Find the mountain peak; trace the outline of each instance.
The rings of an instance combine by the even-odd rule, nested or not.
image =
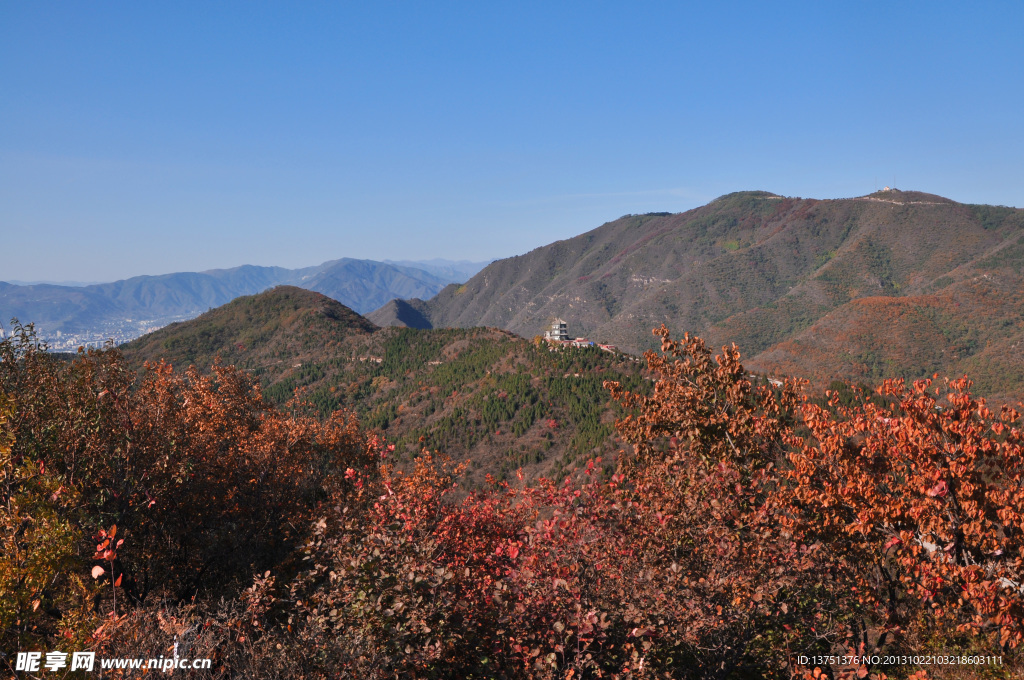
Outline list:
[[[712,201],[711,203],[730,199],[743,198],[756,198],[779,199],[784,198],[783,196],[770,192],[762,190],[748,190],[742,191],[733,192],[720,196]]]
[[[429,330],[432,326],[426,315],[428,307],[424,301],[417,299],[406,300],[396,299],[387,303],[382,307],[368,315],[369,320],[381,326],[395,326]]]
[[[125,354],[139,360],[167,359],[173,364],[194,364],[206,368],[218,354],[225,362],[244,367],[253,367],[272,360],[272,353],[285,346],[297,357],[319,352],[325,347],[344,342],[348,337],[373,333],[378,327],[344,305],[322,294],[292,286],[278,286],[262,293],[241,297],[188,321],[172,324],[121,347]]]
[[[377,330],[377,326],[355,311],[332,298],[317,292],[289,285],[281,285],[256,295],[241,297],[216,310],[212,310],[206,314],[213,314],[221,309],[228,310],[235,306],[247,306],[271,320],[275,314],[288,309],[297,312],[309,310],[354,332],[368,333]]]
[[[899,204],[945,204],[952,205],[957,203],[957,202],[947,198],[933,194],[917,191],[907,191],[886,187],[871,194],[859,198],[863,200],[874,200]]]

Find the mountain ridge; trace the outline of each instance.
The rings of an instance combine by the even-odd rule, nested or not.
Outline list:
[[[765,372],[791,370],[798,364],[778,346],[786,342],[809,343],[825,354],[812,373],[822,374],[827,357],[838,357],[838,340],[827,340],[820,322],[857,317],[867,324],[864,308],[882,313],[884,305],[844,307],[864,298],[927,300],[948,322],[974,329],[980,344],[958,352],[945,345],[946,355],[922,364],[903,364],[896,352],[888,352],[888,369],[875,364],[876,342],[849,326],[835,337],[852,346],[841,351],[854,358],[837,362],[836,378],[923,377],[923,367],[958,372],[975,353],[1013,343],[1020,312],[1014,305],[997,306],[992,319],[979,312],[969,319],[958,313],[956,291],[981,276],[978,286],[1011,290],[1021,285],[1024,268],[1024,209],[964,204],[934,194],[890,189],[847,199],[803,199],[759,191],[730,193],[685,213],[628,215],[585,233],[492,263],[464,284],[447,286],[431,299],[404,301],[434,327],[496,326],[528,337],[541,333],[555,316],[567,320],[571,334],[611,343],[632,352],[655,348],[650,328],[666,323],[675,333],[692,332],[717,345],[736,341],[752,365]],[[379,325],[400,323],[392,307],[367,314]],[[882,341],[896,338],[890,331],[872,324]],[[979,357],[971,367],[991,374]],[[926,352],[927,347],[915,347],[909,354]],[[1005,397],[1004,387],[988,386]],[[909,335],[903,342],[924,342]]]

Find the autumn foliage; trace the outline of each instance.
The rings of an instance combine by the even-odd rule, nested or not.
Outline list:
[[[951,653],[1000,655],[1004,665],[984,668],[993,678],[1018,673],[1023,627],[1021,527],[1024,498],[1020,415],[1009,408],[994,412],[969,394],[968,381],[886,382],[873,398],[808,400],[797,380],[778,385],[747,374],[734,346],[716,356],[696,337],[674,340],[661,328],[662,353],[646,355],[654,390],[641,395],[609,382],[608,386],[629,414],[616,425],[628,446],[611,475],[596,461],[559,481],[493,483],[486,491],[467,493],[459,484],[463,469],[426,450],[411,469],[397,466],[388,443],[341,412],[326,420],[309,417],[298,400],[282,411],[269,406],[246,374],[216,364],[209,375],[152,364],[138,376],[112,351],[88,353],[66,363],[38,350],[27,333],[1,345],[0,451],[4,468],[0,607],[4,650],[92,648],[114,656],[157,656],[176,643],[182,656],[214,658],[213,677],[395,678],[706,678],[925,677],[913,664],[799,664],[799,656]],[[955,669],[929,668],[936,676],[963,677]]]
[[[901,381],[886,381],[878,391],[888,399],[885,406],[866,404],[856,408],[839,408],[835,414],[823,406],[804,405],[801,416],[811,435],[804,441],[794,440],[783,476],[782,496],[791,503],[796,526],[804,540],[821,542],[861,608],[872,616],[852,621],[861,643],[868,643],[872,624],[879,636],[878,646],[916,630],[985,637],[992,647],[1017,648],[1024,639],[1022,524],[1024,508],[1024,455],[1018,412],[1005,407],[995,414],[980,400],[972,399],[966,378],[938,384],[923,379],[908,387]]]
[[[253,573],[284,561],[300,543],[318,505],[343,483],[333,474],[339,466],[365,466],[365,447],[354,421],[341,414],[325,422],[268,407],[248,376],[218,365],[208,377],[191,370],[177,375],[167,365],[148,366],[142,377],[130,372],[115,351],[85,353],[66,363],[40,350],[27,331],[18,337],[0,344],[0,390],[7,394],[4,432],[10,451],[3,456],[4,549],[0,579],[10,585],[0,607],[4,649],[12,650],[57,636],[81,645],[113,612],[117,600],[120,614],[158,599],[176,601],[249,584]]]

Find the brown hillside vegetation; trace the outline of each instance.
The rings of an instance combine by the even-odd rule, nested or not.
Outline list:
[[[957,375],[971,374],[977,391],[997,402],[1013,402],[1024,398],[1024,358],[1018,350],[1024,340],[1024,278],[1016,274],[998,271],[952,284],[936,294],[900,297],[874,297],[858,299],[826,315],[809,328],[757,356],[749,362],[754,371],[807,375],[823,386],[836,375],[868,384],[885,377],[897,376],[909,379],[939,373]]]
[[[27,332],[0,342],[0,639],[0,665],[11,675],[17,652],[93,650],[99,658],[210,658],[213,667],[189,672],[197,678],[690,678],[698,680],[1021,677],[1024,636],[1024,493],[1024,423],[1014,410],[992,411],[969,394],[969,382],[885,381],[874,398],[808,402],[795,381],[778,387],[751,382],[734,346],[715,357],[697,337],[674,339],[661,327],[662,353],[646,356],[654,389],[637,392],[613,380],[606,385],[625,413],[615,425],[629,448],[610,477],[591,464],[581,478],[493,485],[466,494],[461,468],[424,452],[409,471],[399,471],[385,441],[364,434],[345,411],[321,419],[300,415],[301,405],[273,406],[246,373],[219,365],[207,376],[157,365],[137,374],[116,350],[84,353],[68,362],[40,350]],[[45,669],[17,677],[49,677]]]
[[[566,319],[572,332],[634,351],[653,347],[643,329],[663,323],[675,329],[698,333],[715,346],[737,342],[760,369],[804,375],[796,348],[809,347],[813,356],[806,372],[855,379],[866,376],[919,378],[931,374],[931,366],[950,374],[969,366],[978,374],[982,393],[1024,397],[1018,383],[995,378],[1005,373],[997,358],[1013,343],[1020,314],[1004,305],[967,315],[963,297],[989,290],[997,295],[1018,289],[1024,265],[1024,210],[958,203],[932,194],[892,190],[852,199],[824,200],[789,198],[763,192],[732,193],[687,213],[627,216],[576,237],[493,263],[464,285],[447,287],[432,300],[411,302],[434,327],[496,326],[531,338],[555,316]],[[974,343],[956,350],[959,337],[932,346],[930,335],[889,334],[890,327],[869,311],[891,309],[888,305],[865,306],[855,301],[870,298],[905,299],[900,309],[922,302],[967,325],[959,335],[974,335]],[[871,341],[844,349],[823,340],[842,318],[856,318],[874,331]],[[395,312],[384,309],[368,316],[382,325],[402,323]],[[873,343],[906,352],[878,358]],[[985,276],[988,288],[974,283]]]

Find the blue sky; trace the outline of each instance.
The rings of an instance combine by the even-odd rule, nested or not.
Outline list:
[[[730,191],[754,189],[818,198],[864,195],[886,184],[938,193],[960,201],[1024,206],[1024,3],[526,3],[264,3],[62,3],[1,1],[0,18],[0,279],[110,280],[140,274],[259,264],[303,266],[338,257],[483,260],[511,255],[588,230],[627,213],[689,209]]]

